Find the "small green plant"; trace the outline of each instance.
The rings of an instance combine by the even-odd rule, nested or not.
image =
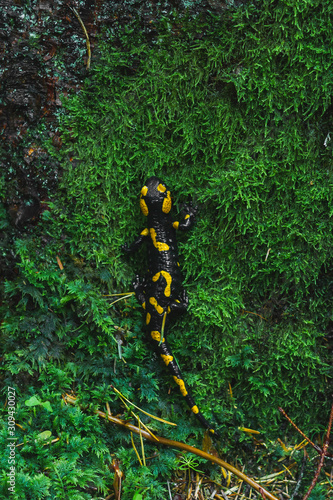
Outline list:
[[[202,471],[198,469],[199,465],[199,462],[194,457],[190,455],[183,454],[177,459],[178,465],[178,469],[191,472],[192,471],[197,472],[203,474],[203,471]]]

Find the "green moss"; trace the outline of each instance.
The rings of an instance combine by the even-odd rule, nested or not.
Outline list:
[[[170,430],[153,423],[152,428],[174,439],[196,439],[203,433],[194,420],[184,419],[184,404],[175,388],[169,393],[170,377],[152,356],[143,339],[141,311],[133,298],[110,307],[106,294],[130,290],[132,277],[146,268],[144,253],[128,260],[121,255],[120,244],[131,239],[145,224],[139,210],[138,193],[147,176],[160,175],[173,192],[176,209],[190,199],[200,207],[196,229],[178,239],[185,284],[190,296],[190,311],[171,329],[170,343],[202,411],[222,429],[227,453],[238,441],[237,426],[261,427],[271,440],[279,434],[282,424],[276,407],[283,406],[305,432],[323,432],[330,408],[328,381],[332,375],[326,331],[332,326],[332,144],[323,144],[331,128],[332,62],[330,2],[264,1],[214,16],[169,18],[154,23],[155,31],[148,37],[135,18],[124,27],[106,28],[99,42],[99,51],[81,93],[63,100],[66,112],[59,117],[64,146],[60,154],[48,145],[49,153],[61,161],[64,170],[60,189],[30,241],[27,235],[16,241],[15,252],[20,272],[16,279],[6,283],[5,320],[2,327],[8,383],[17,385],[20,377],[31,375],[33,385],[42,392],[49,386],[54,409],[61,392],[71,387],[94,406],[112,400],[115,413],[122,410],[108,387],[111,382],[134,402],[150,412],[178,422],[178,428]],[[157,498],[148,488],[161,475],[166,476],[174,466],[174,456],[149,471],[136,469],[134,452],[129,453],[129,436],[96,423],[90,433],[96,444],[96,457],[86,456],[82,484],[94,475],[97,456],[110,460],[109,452],[121,455],[127,476],[132,478],[124,488],[124,500],[133,498],[134,487],[147,491],[145,498]],[[54,418],[63,419],[63,428],[75,437],[77,430],[67,430],[68,410],[60,409]],[[124,362],[120,361],[115,326],[122,328]],[[72,467],[66,450],[59,446],[59,467]],[[77,427],[91,429],[81,414]],[[106,489],[104,472],[100,472],[100,492]],[[58,426],[50,422],[47,427],[57,436]],[[48,492],[49,482],[39,486]]]

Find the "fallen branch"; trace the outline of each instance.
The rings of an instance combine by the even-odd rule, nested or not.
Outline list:
[[[248,484],[262,495],[264,495],[267,500],[278,500],[278,498],[264,489],[263,487],[230,464],[221,459],[201,450],[181,442],[175,441],[159,436],[154,437],[148,432],[120,419],[99,410],[95,410],[95,413],[101,417],[115,424],[120,426],[133,433],[137,434],[154,443],[168,446],[184,450],[197,455],[228,470],[236,476]],[[76,398],[66,394],[65,398],[70,404],[75,404]]]
[[[327,432],[324,440],[323,449],[313,443],[297,426],[290,418],[286,413],[280,406],[278,409],[290,423],[309,443],[317,452],[320,456],[320,460],[317,468],[312,482],[307,492],[303,498],[303,500],[307,500],[311,493],[318,480],[319,475],[324,463],[326,457],[332,457],[331,453],[328,452],[328,448],[330,440],[330,434],[332,425],[333,417],[333,403],[332,405],[329,420]]]

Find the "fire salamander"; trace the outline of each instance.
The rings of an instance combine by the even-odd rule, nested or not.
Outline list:
[[[172,220],[170,212],[172,207],[172,201],[171,194],[166,185],[156,177],[150,177],[141,190],[140,201],[140,207],[143,215],[147,217],[147,226],[140,234],[131,245],[124,244],[122,248],[125,253],[135,252],[144,241],[148,245],[148,261],[149,269],[147,275],[143,278],[136,276],[133,285],[137,299],[145,311],[145,319],[148,335],[156,351],[161,357],[168,368],[192,412],[204,427],[214,435],[214,431],[199,410],[186,385],[178,365],[175,360],[166,338],[170,321],[179,313],[184,313],[188,306],[188,297],[182,286],[182,278],[178,260],[176,230],[187,231],[194,225],[197,209],[191,205],[185,205],[184,210],[186,214],[184,220],[180,222]]]

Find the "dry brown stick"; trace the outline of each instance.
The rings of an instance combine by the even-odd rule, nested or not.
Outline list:
[[[307,500],[310,496],[311,492],[316,484],[321,470],[323,466],[325,458],[327,454],[327,450],[329,445],[331,428],[332,424],[333,416],[333,403],[332,405],[330,415],[327,432],[324,441],[323,450],[322,448],[320,460],[316,471],[312,482],[309,489],[305,495],[303,499],[303,500]]]
[[[261,486],[253,480],[231,465],[221,459],[194,447],[193,447],[181,442],[171,440],[157,435],[157,440],[152,437],[147,431],[140,429],[132,424],[123,421],[113,416],[108,415],[100,410],[96,410],[95,413],[104,418],[134,433],[139,434],[156,444],[160,444],[184,450],[202,457],[207,460],[222,466],[247,483],[254,489],[259,492],[264,493],[267,500],[279,500],[275,496],[267,491]]]
[[[268,500],[278,500],[277,497],[267,491],[260,485],[233,466],[219,458],[212,455],[201,450],[181,442],[175,441],[159,436],[153,436],[148,432],[122,420],[99,410],[95,410],[95,413],[101,417],[126,429],[129,431],[137,434],[156,444],[161,444],[190,452],[219,465],[223,467],[244,481],[257,491],[264,494]],[[74,404],[76,399],[76,398],[67,394],[65,398],[69,403]]]
[[[313,443],[297,426],[291,419],[283,409],[284,408],[278,407],[278,409],[289,422],[301,435],[304,439],[306,439],[309,443],[317,452],[321,454],[322,451],[320,447]]]
[[[257,491],[265,495],[266,499],[271,500],[278,500],[278,498],[266,490],[260,485],[233,466],[219,458],[201,450],[181,442],[175,441],[159,436],[153,436],[144,429],[140,429],[136,426],[99,410],[95,410],[95,413],[101,417],[126,429],[129,431],[137,434],[156,444],[161,444],[190,452],[197,455],[226,469],[244,481]],[[75,404],[76,397],[66,394],[65,400],[72,404]]]

